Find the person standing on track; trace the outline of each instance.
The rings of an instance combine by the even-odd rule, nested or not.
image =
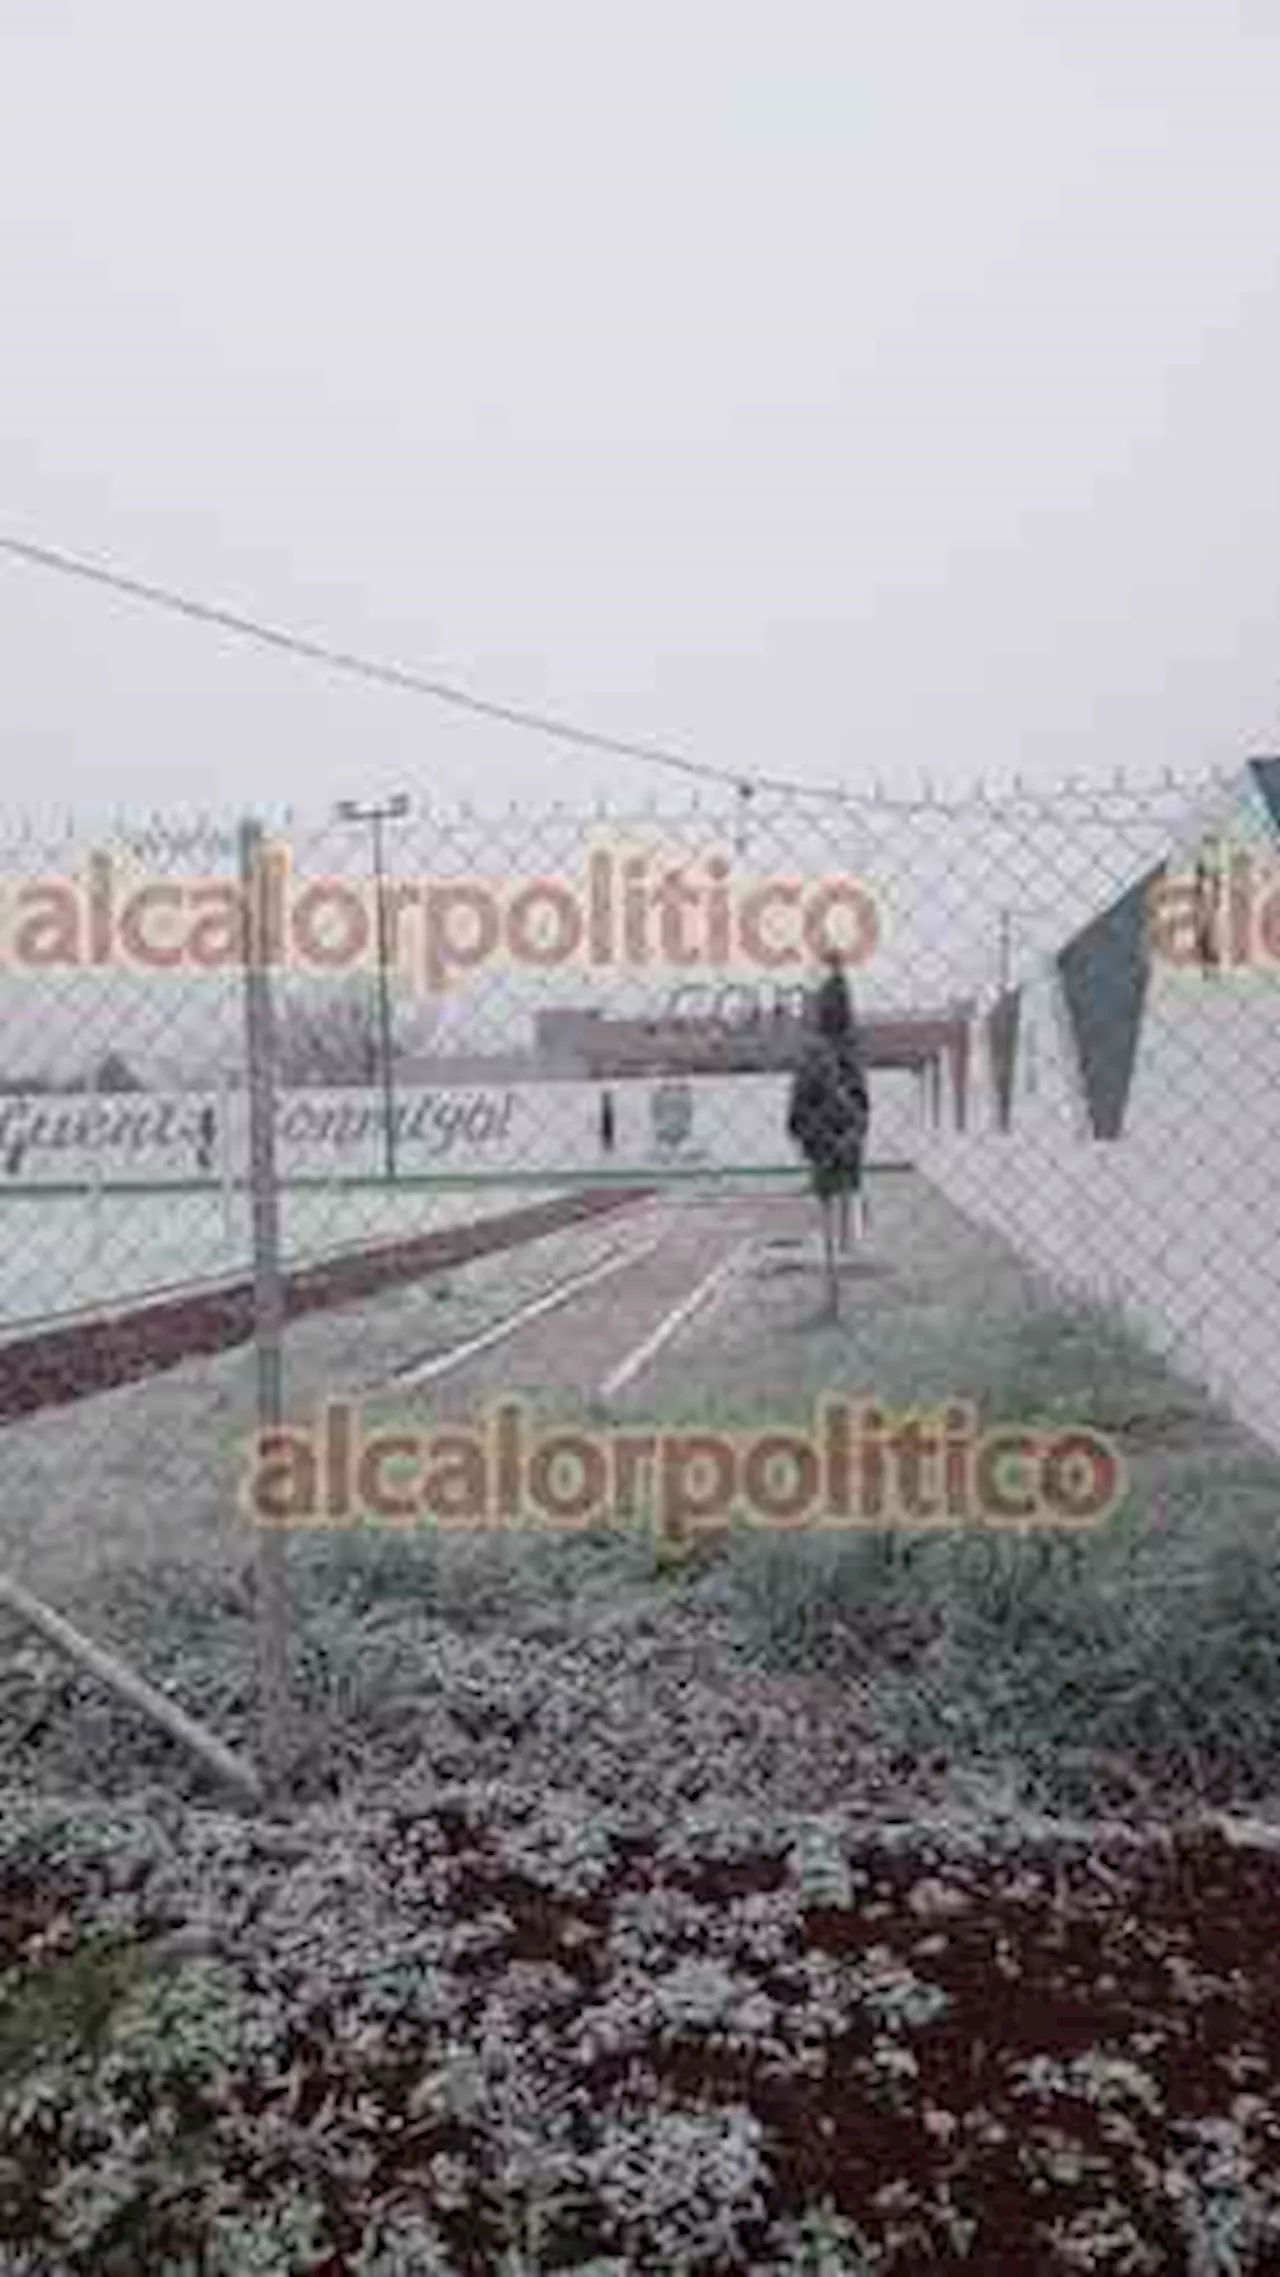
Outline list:
[[[828,975],[817,992],[813,1007],[813,1034],[803,1052],[793,1079],[787,1128],[807,1160],[822,1213],[828,1313],[838,1315],[837,1227],[840,1255],[849,1253],[851,1211],[856,1209],[859,1237],[865,1231],[865,1212],[861,1188],[863,1156],[870,1115],[870,1100],[864,1061],[846,977],[839,961],[833,958]]]
[[[207,1175],[214,1170],[214,1148],[217,1130],[216,1115],[211,1105],[206,1104],[201,1108],[196,1129],[196,1162],[198,1171]]]

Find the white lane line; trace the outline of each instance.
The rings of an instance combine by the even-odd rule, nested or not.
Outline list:
[[[395,1371],[394,1380],[398,1385],[415,1385],[434,1379],[466,1363],[470,1359],[501,1342],[532,1321],[570,1301],[576,1295],[649,1256],[659,1246],[662,1235],[648,1242],[610,1255],[592,1267],[570,1277],[466,1341],[419,1363],[410,1363],[406,1368]]]
[[[687,1322],[729,1275],[752,1246],[751,1238],[740,1242],[717,1262],[684,1298],[666,1313],[647,1337],[628,1354],[599,1387],[597,1398],[602,1402],[608,1402],[646,1367],[663,1347]]]

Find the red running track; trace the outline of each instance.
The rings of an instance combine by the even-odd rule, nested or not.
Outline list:
[[[140,1303],[132,1307],[24,1335],[0,1347],[0,1423],[137,1381],[192,1358],[230,1349],[251,1339],[254,1319],[252,1275],[231,1282]],[[650,1196],[648,1187],[581,1190],[490,1217],[283,1271],[285,1320],[365,1298],[496,1251],[518,1246],[560,1229],[631,1207]]]

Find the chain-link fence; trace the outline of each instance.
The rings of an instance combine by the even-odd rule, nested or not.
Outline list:
[[[943,1255],[950,1223],[977,1224],[1049,1286],[1119,1316],[1262,1434],[1275,1438],[1276,1210],[1269,1170],[1280,1061],[1270,966],[1280,948],[1280,894],[1270,901],[1278,769],[1263,761],[1202,788],[843,801],[743,791],[685,811],[442,813],[396,801],[348,807],[329,820],[11,828],[5,852],[0,1129],[0,1448],[11,1603],[85,1657],[84,1633],[166,1684],[204,1735],[223,1730],[225,1700],[147,1632],[148,1577],[175,1565],[207,1574],[210,1624],[247,1590],[260,1769],[278,1784],[290,1760],[291,1630],[286,1536],[245,1519],[245,1445],[338,1398],[430,1383],[439,1401],[470,1398],[468,1366],[500,1389],[514,1333],[560,1355],[545,1384],[617,1404],[663,1351],[696,1396],[705,1292],[805,1257],[811,1222],[787,1109],[815,978],[834,954],[849,974],[872,1098],[865,1179],[876,1270],[910,1285],[925,1238]],[[768,1404],[769,1357],[720,1316],[715,1350],[756,1407]],[[873,1320],[879,1283],[853,1277],[855,1317]],[[954,1395],[941,1364],[919,1399]],[[971,1264],[967,1300],[981,1322],[982,1276]]]

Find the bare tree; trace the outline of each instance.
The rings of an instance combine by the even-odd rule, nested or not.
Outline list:
[[[276,1006],[277,1072],[279,1083],[286,1088],[373,1086],[380,1076],[380,1044],[377,1008],[372,990],[362,979],[306,984],[279,993]],[[420,1047],[423,1018],[420,1006],[411,1015],[399,1007],[393,1021],[393,1056],[397,1064],[409,1050]]]
[[[108,1052],[97,1065],[95,1087],[99,1093],[111,1093],[134,1092],[144,1089],[145,1085],[121,1053],[113,1050]]]

